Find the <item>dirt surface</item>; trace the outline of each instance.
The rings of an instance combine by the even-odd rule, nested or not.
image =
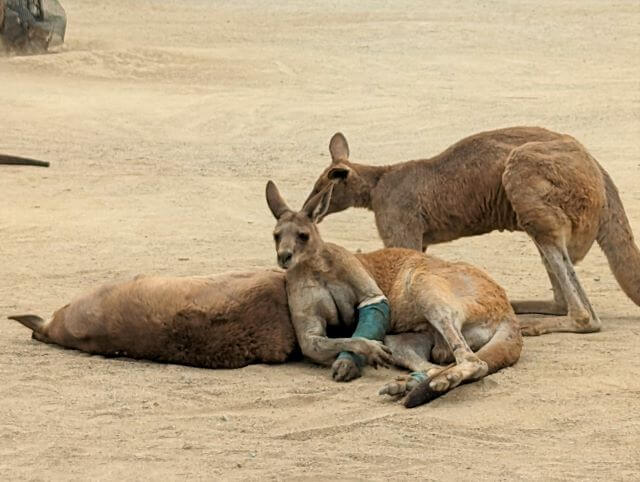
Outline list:
[[[538,125],[575,135],[610,172],[618,187],[636,235],[640,237],[640,5],[637,1],[423,2],[232,2],[153,0],[93,2],[65,0],[69,23],[67,44],[57,55],[0,58],[0,151],[52,161],[51,169],[0,166],[0,318],[27,311],[48,315],[86,287],[139,274],[200,274],[275,265],[270,216],[263,197],[265,181],[272,177],[295,207],[303,200],[317,174],[329,163],[327,144],[334,131],[343,130],[351,143],[352,159],[380,164],[433,155],[462,137],[482,130],[513,125]],[[377,395],[378,387],[400,371],[367,369],[364,378],[345,385],[332,382],[328,370],[307,363],[228,370],[207,370],[89,356],[32,342],[26,329],[5,319],[0,328],[0,480],[105,479],[407,479],[638,479],[640,475],[640,310],[619,290],[600,250],[596,247],[577,270],[603,322],[603,332],[589,335],[556,334],[527,339],[520,363],[483,381],[460,388],[427,406],[411,410]],[[514,297],[550,297],[550,288],[535,249],[523,234],[493,234],[433,247],[430,253],[483,266]],[[324,237],[354,250],[380,247],[370,212],[352,210],[326,219],[321,228]]]

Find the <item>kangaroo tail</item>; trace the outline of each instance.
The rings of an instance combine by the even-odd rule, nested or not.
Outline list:
[[[519,359],[523,343],[520,325],[514,314],[504,318],[500,323],[493,337],[482,347],[475,354],[488,365],[488,375],[501,369],[514,364]],[[407,396],[405,400],[405,407],[412,408],[430,401],[443,394],[443,392],[436,392],[429,386],[430,380],[425,380],[416,386]]]
[[[50,163],[45,161],[36,160],[28,158],[2,154],[0,154],[0,164],[11,165],[23,165],[32,166],[49,167]]]
[[[494,373],[501,369],[515,364],[519,359],[523,345],[523,341],[520,324],[514,314],[506,317],[500,322],[494,335],[489,341],[476,352],[477,356],[488,365],[488,374]]]
[[[19,322],[25,326],[30,329],[35,333],[40,333],[43,326],[44,326],[45,322],[42,318],[36,315],[16,315],[14,316],[9,316],[8,318]]]
[[[632,231],[617,189],[609,175],[602,169],[605,183],[606,197],[607,202],[601,218],[597,239],[598,243],[606,255],[610,267],[620,287],[635,304],[640,306],[640,251],[635,243]]]

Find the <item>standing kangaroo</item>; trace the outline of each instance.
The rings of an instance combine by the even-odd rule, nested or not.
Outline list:
[[[596,239],[599,243],[621,288],[636,305],[640,305],[640,254],[616,187],[607,173],[579,142],[570,136],[535,127],[513,127],[478,134],[465,138],[431,159],[416,160],[387,166],[372,166],[349,162],[349,146],[343,134],[336,133],[330,141],[331,165],[319,176],[308,200],[332,183],[336,184],[327,213],[339,212],[350,207],[361,207],[374,211],[377,229],[385,245],[425,251],[428,245],[498,230],[524,231],[531,237],[539,251],[553,288],[553,301],[512,301],[516,313],[531,313],[569,316],[565,318],[540,318],[522,322],[523,334],[534,335],[562,331],[586,333],[600,330],[601,323],[575,273],[574,265],[583,259]]]
[[[464,263],[451,263],[408,249],[389,248],[356,256],[338,245],[323,242],[316,226],[329,209],[333,185],[331,184],[307,201],[301,211],[295,212],[289,208],[273,183],[269,181],[266,188],[267,203],[277,222],[274,232],[278,263],[286,272],[287,293],[292,322],[303,354],[321,364],[332,364],[334,378],[345,381],[360,375],[357,359],[340,354],[345,351],[361,355],[367,363],[374,365],[394,363],[419,373],[390,382],[381,390],[382,394],[403,395],[412,389],[405,406],[415,406],[449,390],[466,381],[476,380],[518,361],[522,345],[520,328],[504,290],[479,269]],[[372,305],[386,304],[387,298],[391,308],[391,317],[380,321],[373,340],[362,336],[363,310]],[[358,321],[353,338],[328,338],[327,331],[332,328],[351,327],[351,332]],[[429,359],[437,363],[456,363],[445,368],[429,363]]]

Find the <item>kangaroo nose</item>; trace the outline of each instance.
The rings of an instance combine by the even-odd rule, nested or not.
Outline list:
[[[286,252],[278,253],[278,263],[282,269],[287,269],[292,258],[292,252],[290,251],[284,251]]]

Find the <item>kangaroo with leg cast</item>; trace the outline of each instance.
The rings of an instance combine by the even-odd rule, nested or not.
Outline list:
[[[277,222],[274,232],[278,264],[286,270],[287,292],[292,320],[302,353],[320,364],[332,365],[334,379],[346,381],[360,375],[359,359],[374,366],[394,363],[417,372],[387,384],[380,393],[402,396],[411,391],[404,405],[415,406],[456,387],[462,382],[476,380],[517,362],[522,346],[520,328],[504,291],[482,271],[465,263],[451,263],[408,249],[388,248],[365,254],[353,254],[341,247],[322,240],[316,225],[326,214],[331,201],[332,183],[308,200],[298,213],[290,209],[273,183],[269,182],[266,189],[267,203]],[[372,306],[383,307],[388,302],[391,308],[390,319],[378,316],[379,326],[361,328],[363,311]],[[340,325],[355,328],[355,336],[351,338],[327,338],[327,330]],[[355,356],[344,356],[342,352],[352,352]],[[444,367],[435,364],[452,364]]]
[[[553,301],[514,301],[512,305],[517,313],[532,313],[563,316],[522,321],[523,334],[532,335],[561,331],[576,332],[592,332],[600,330],[600,322],[574,270],[574,265],[584,258],[595,240],[600,245],[621,288],[636,305],[640,305],[640,254],[616,187],[608,174],[577,140],[570,136],[535,127],[513,127],[477,134],[463,139],[433,158],[411,161],[385,166],[374,166],[354,163],[349,160],[349,147],[343,135],[337,132],[330,141],[331,164],[319,177],[308,199],[332,183],[336,183],[327,213],[337,212],[354,206],[374,210],[377,228],[385,246],[425,250],[429,245],[497,230],[524,231],[530,236],[539,251],[553,288]]]

